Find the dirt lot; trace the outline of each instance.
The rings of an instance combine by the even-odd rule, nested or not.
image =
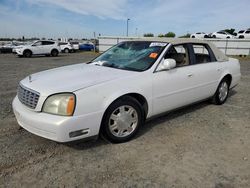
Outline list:
[[[16,93],[18,81],[31,73],[55,67],[87,61],[96,55],[92,53],[77,53],[79,54],[62,55],[55,58],[48,57],[18,58],[13,55],[7,55],[0,54],[0,144],[0,187],[214,187],[218,188],[243,187],[250,187],[250,85],[250,62],[242,59],[242,81],[232,92],[227,102],[222,106],[217,106],[204,102],[188,107],[147,122],[136,139],[124,144],[110,144],[101,139],[84,143],[60,144],[35,136],[24,130],[19,130],[11,108],[11,103]]]

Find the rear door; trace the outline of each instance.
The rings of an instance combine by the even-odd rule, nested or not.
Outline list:
[[[191,44],[190,51],[191,49],[192,61],[192,67],[193,87],[195,95],[195,100],[199,100],[207,98],[212,96],[215,92],[217,88],[219,80],[223,71],[221,62],[217,62],[217,61],[210,47],[206,44]]]

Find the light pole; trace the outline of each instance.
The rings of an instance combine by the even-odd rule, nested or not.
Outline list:
[[[128,23],[130,19],[128,17],[127,19],[127,37],[128,35]]]

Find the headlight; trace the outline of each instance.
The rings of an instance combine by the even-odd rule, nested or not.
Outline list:
[[[70,93],[64,93],[60,94],[56,94],[51,96],[47,98],[43,106],[43,107],[42,111],[48,113],[52,114],[68,116],[72,116],[75,108],[76,98],[75,100],[75,95]]]

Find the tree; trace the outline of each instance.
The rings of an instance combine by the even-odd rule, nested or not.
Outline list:
[[[168,37],[173,38],[176,36],[174,32],[169,32],[165,34],[164,37]]]
[[[146,33],[142,36],[147,37],[154,37],[154,34],[152,33]]]
[[[236,30],[232,28],[231,29],[227,29],[223,30],[230,34],[233,35],[237,36],[236,35],[238,34],[234,31]]]
[[[164,37],[164,34],[159,34],[158,37]]]
[[[179,38],[190,38],[191,34],[188,33],[182,36],[179,36]]]

